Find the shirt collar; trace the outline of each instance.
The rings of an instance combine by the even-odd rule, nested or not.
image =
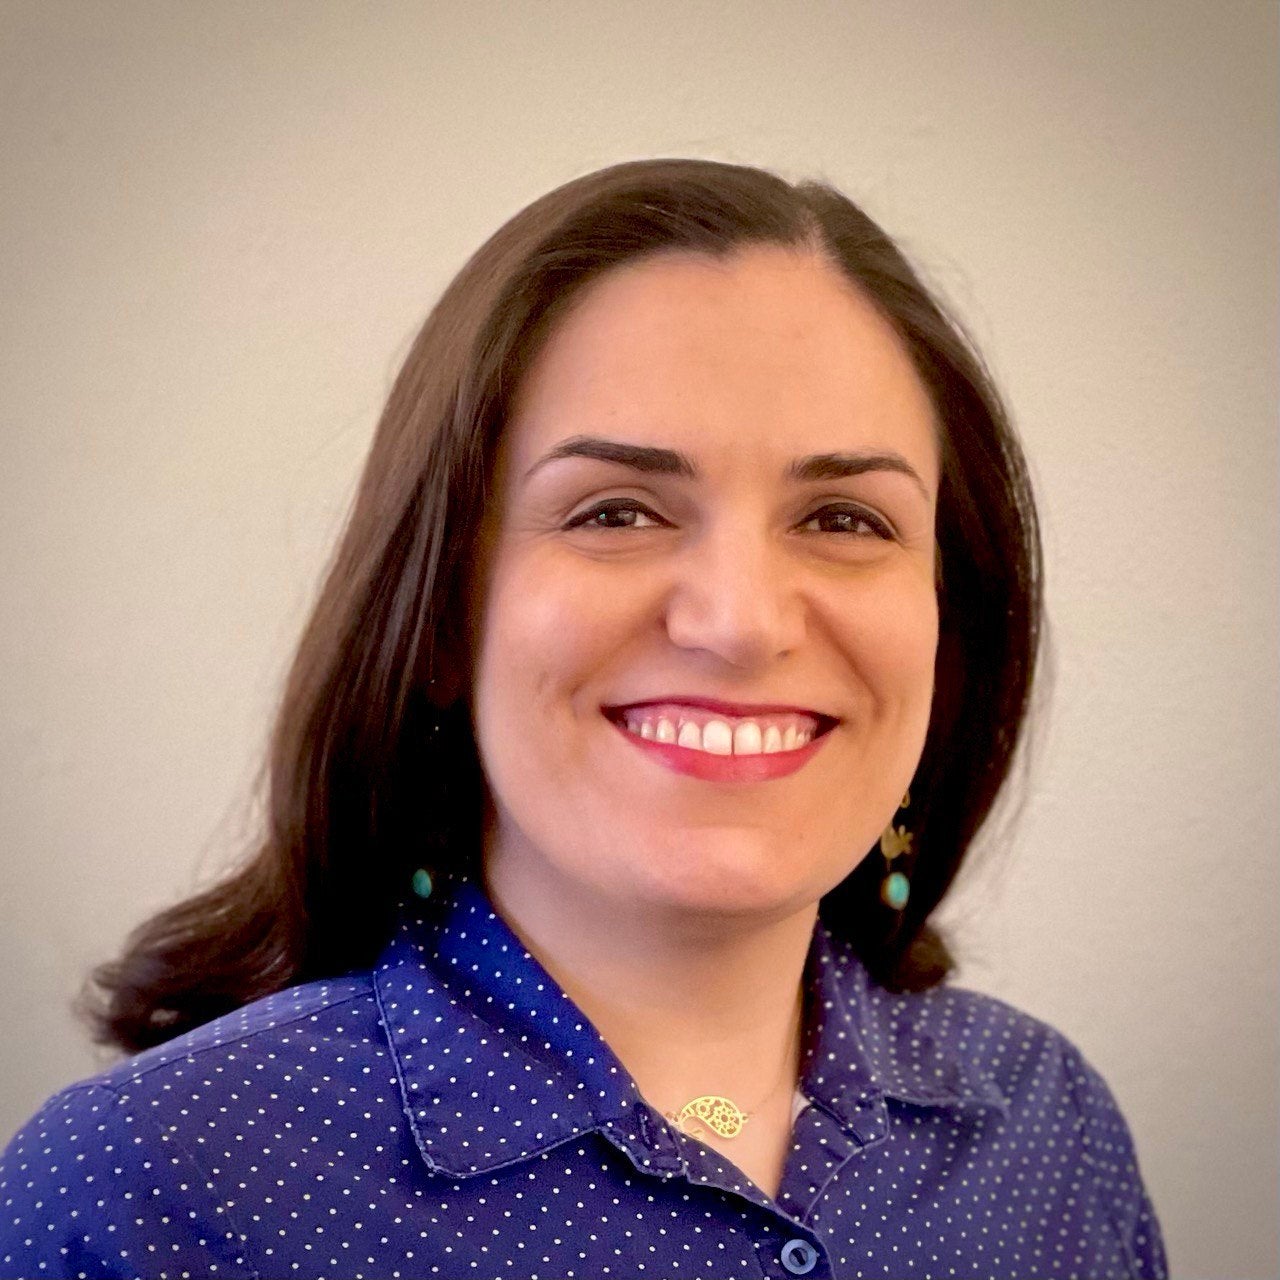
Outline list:
[[[940,1038],[947,1021],[942,1007],[955,993],[943,987],[916,994],[893,993],[874,983],[849,946],[836,940],[820,922],[816,929],[806,972],[806,983],[813,1000],[803,1072],[804,1092],[868,1141],[883,1135],[883,1099],[887,1097],[919,1107],[1008,1110],[1008,1103],[994,1081],[971,1058]]]
[[[455,1177],[485,1172],[524,1159],[589,1131],[602,1131],[644,1171],[670,1177],[685,1168],[678,1143],[643,1100],[632,1078],[584,1014],[523,946],[475,883],[461,881],[441,883],[428,902],[413,898],[402,905],[395,933],[373,973],[375,992],[416,1144],[431,1170]],[[875,986],[855,957],[818,925],[805,976],[813,1000],[803,1067],[803,1092],[833,1115],[861,1145],[884,1136],[884,1096],[928,1107],[1005,1106],[995,1085],[967,1062],[915,1028],[904,1000]]]

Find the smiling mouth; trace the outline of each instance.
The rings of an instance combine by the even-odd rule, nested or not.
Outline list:
[[[748,715],[735,715],[721,709],[678,702],[655,702],[602,709],[607,717],[626,732],[640,739],[715,756],[751,756],[784,754],[800,750],[831,730],[839,722],[833,717],[801,710],[763,711]]]

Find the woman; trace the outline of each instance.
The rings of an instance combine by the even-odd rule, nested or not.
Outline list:
[[[229,882],[144,924],[120,961],[99,971],[101,1035],[138,1055],[58,1095],[15,1137],[0,1168],[0,1272],[25,1275],[422,1276],[1163,1276],[1163,1248],[1126,1128],[1103,1082],[1059,1034],[994,1000],[942,984],[952,960],[928,922],[1007,777],[1033,689],[1041,605],[1037,524],[1019,446],[979,362],[882,230],[831,188],[708,161],[622,164],[568,184],[516,215],[466,265],[428,319],[390,395],[353,511],[287,685],[270,756],[270,827],[259,854]]]

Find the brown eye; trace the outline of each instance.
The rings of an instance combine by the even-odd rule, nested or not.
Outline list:
[[[617,498],[600,502],[572,517],[564,526],[565,530],[581,528],[617,529],[655,526],[663,522],[646,507],[633,499]]]
[[[893,532],[881,518],[863,508],[848,504],[832,504],[822,508],[809,517],[801,527],[816,532],[851,535],[857,537],[873,537],[885,540],[893,539]]]

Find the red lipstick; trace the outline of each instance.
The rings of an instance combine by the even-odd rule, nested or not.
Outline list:
[[[616,730],[634,747],[673,772],[710,782],[743,784],[761,782],[784,777],[796,772],[811,760],[826,741],[826,734],[821,734],[806,744],[792,749],[767,753],[732,755],[722,755],[641,737],[627,728],[625,722],[609,717]]]

